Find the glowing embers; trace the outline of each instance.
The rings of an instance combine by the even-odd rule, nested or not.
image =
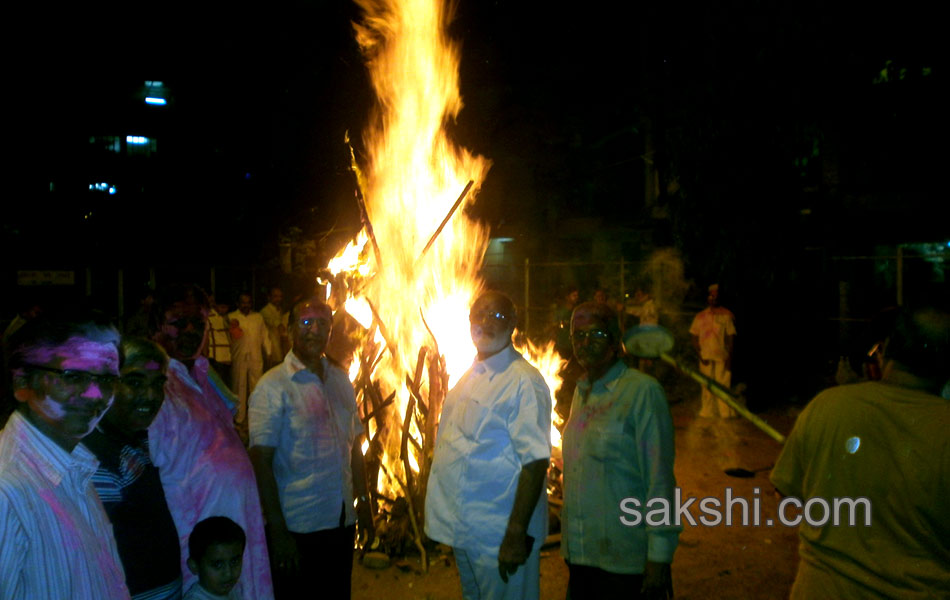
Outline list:
[[[846,451],[850,454],[855,454],[859,449],[861,445],[861,439],[856,436],[852,436],[846,440],[845,445]]]

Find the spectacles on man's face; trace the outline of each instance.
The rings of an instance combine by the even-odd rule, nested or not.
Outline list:
[[[484,310],[482,311],[470,313],[469,319],[471,324],[478,325],[484,325],[489,322],[493,322],[501,324],[506,324],[510,318],[503,313],[489,310]]]
[[[575,330],[571,335],[573,340],[579,342],[587,340],[593,343],[595,342],[602,343],[609,341],[610,337],[609,333],[603,330],[597,329],[590,329],[586,330]]]
[[[330,320],[324,317],[319,318],[313,317],[305,317],[298,319],[297,324],[300,329],[305,330],[312,329],[315,325],[318,329],[329,328],[330,326]]]
[[[55,374],[63,385],[72,391],[81,393],[88,389],[94,381],[102,394],[110,397],[113,393],[118,380],[118,376],[111,374],[105,374],[91,373],[86,371],[69,369],[62,369],[36,365],[25,365],[28,369],[46,372]]]

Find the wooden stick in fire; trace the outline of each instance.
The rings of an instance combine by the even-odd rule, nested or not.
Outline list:
[[[410,397],[407,408],[403,425],[401,449],[401,457],[403,462],[406,478],[406,497],[409,509],[410,522],[414,533],[414,541],[419,551],[424,572],[428,571],[427,553],[422,542],[422,537],[416,516],[415,507],[415,503],[412,490],[413,485],[412,478],[412,471],[409,459],[409,451],[407,442],[410,437],[410,426],[414,408],[414,398]]]
[[[351,170],[354,174],[356,181],[356,187],[355,194],[360,213],[361,222],[366,230],[374,251],[376,262],[377,271],[382,269],[381,253],[376,238],[368,213],[362,192],[363,182],[363,178],[355,159],[355,154],[348,135],[348,130],[345,134],[345,141],[349,149],[351,157]]]
[[[385,341],[390,352],[395,359],[397,357],[396,346],[389,334],[389,332],[372,302],[367,297],[366,301],[370,308],[374,318],[375,323],[378,325],[379,331]]]
[[[417,259],[417,263],[422,259],[433,244],[445,226],[451,218],[471,189],[474,183],[474,180],[469,180],[462,192],[454,204],[437,229],[431,237]]]

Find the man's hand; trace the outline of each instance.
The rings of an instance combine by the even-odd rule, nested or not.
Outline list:
[[[641,596],[644,600],[667,600],[673,598],[673,593],[671,571],[671,565],[667,563],[659,563],[647,561],[645,568],[643,581],[640,592]]]
[[[528,555],[528,539],[524,531],[519,532],[507,530],[499,550],[498,561],[499,559],[499,572],[503,581],[507,584],[509,575],[515,573],[520,565],[522,565],[527,561]]]
[[[273,566],[280,572],[284,574],[291,574],[296,573],[299,569],[300,557],[297,548],[295,539],[286,528],[268,525],[267,532],[270,538],[272,554],[271,558]]]

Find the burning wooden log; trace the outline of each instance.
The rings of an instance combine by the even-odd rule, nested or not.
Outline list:
[[[364,184],[362,174],[355,159],[355,154],[349,139],[348,130],[345,134],[345,142],[349,148],[351,159],[351,170],[354,174],[356,181],[356,187],[355,194],[360,213],[361,222],[366,231],[373,248],[376,261],[377,270],[382,269],[382,263],[381,254],[371,222],[369,218],[367,209],[362,191]]]
[[[393,421],[391,407],[395,402],[397,391],[392,391],[384,400],[379,381],[372,379],[372,373],[385,350],[379,351],[371,336],[364,337],[364,347],[359,356],[360,366],[356,381],[362,408],[362,419],[369,444],[365,454],[367,481],[372,493],[375,537],[361,536],[367,547],[397,554],[404,552],[406,545],[398,539],[402,536],[419,551],[423,569],[427,571],[428,561],[425,537],[420,525],[437,424],[448,379],[444,357],[440,356],[433,336],[434,352],[425,346],[419,349],[413,375],[406,374],[405,381],[409,396],[400,429],[398,460],[403,468],[404,478],[387,468],[382,459],[385,449],[380,442]],[[403,494],[393,500],[378,492],[380,472],[397,485]],[[378,328],[385,340],[385,327],[375,310],[371,334]],[[421,441],[412,434],[412,420],[415,419]],[[428,376],[428,402],[422,389]],[[388,510],[380,510],[377,501],[387,502]],[[412,451],[418,458],[415,468],[411,459]]]
[[[467,184],[456,201],[439,226],[433,234],[420,254],[416,262],[418,263],[425,255],[437,238],[443,229],[469,192],[474,184],[474,180],[469,180]]]

